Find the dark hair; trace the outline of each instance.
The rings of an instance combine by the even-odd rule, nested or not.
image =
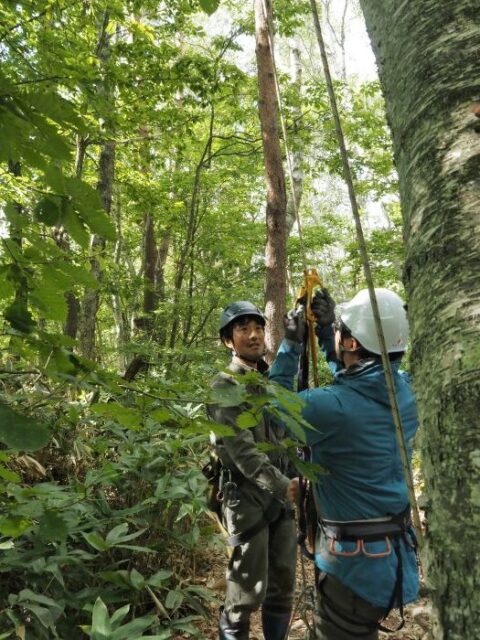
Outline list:
[[[341,340],[348,338],[354,337],[349,329],[341,320],[340,320],[335,323],[336,330],[337,328],[340,332]],[[356,353],[359,355],[360,359],[364,359],[371,358],[381,359],[381,355],[372,352],[366,349],[359,343],[360,347]],[[394,352],[388,354],[390,361],[394,362],[399,360],[403,357],[404,353],[403,351],[401,352]]]
[[[220,333],[222,340],[233,340],[233,333],[235,326],[243,326],[247,324],[252,320],[257,322],[263,326],[265,326],[265,320],[261,319],[258,315],[250,315],[246,314],[239,317],[230,322],[227,326],[222,329]]]

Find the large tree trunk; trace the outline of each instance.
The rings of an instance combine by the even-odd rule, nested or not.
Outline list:
[[[278,122],[278,103],[276,94],[271,31],[271,0],[255,0],[256,49],[259,95],[259,114],[262,134],[267,190],[266,222],[267,226],[266,261],[265,311],[267,319],[266,344],[267,350],[267,358],[271,360],[275,353],[283,336],[283,317],[285,313],[286,283],[286,201],[285,178],[282,161]],[[267,16],[263,8],[267,9]]]
[[[409,313],[412,331],[412,366],[421,421],[422,445],[426,489],[433,503],[428,515],[427,573],[438,615],[434,637],[463,640],[478,638],[480,626],[480,535],[480,496],[479,481],[480,459],[480,431],[478,427],[480,400],[479,351],[480,337],[480,283],[479,279],[480,227],[478,210],[480,199],[480,113],[478,67],[480,32],[478,25],[478,2],[471,0],[413,0],[409,2],[362,0],[362,5],[379,67],[394,144],[395,158],[399,176],[407,251],[405,277],[409,298]]]

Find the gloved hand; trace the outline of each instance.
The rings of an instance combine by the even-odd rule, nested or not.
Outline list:
[[[293,309],[284,317],[285,339],[289,340],[293,342],[300,343],[303,341],[305,335],[306,325],[304,309],[302,306],[297,309]]]
[[[311,309],[316,319],[318,326],[323,327],[330,325],[335,321],[335,302],[331,297],[327,289],[323,288],[315,293],[312,299],[311,305]]]

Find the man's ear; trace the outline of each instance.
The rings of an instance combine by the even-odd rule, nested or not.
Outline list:
[[[340,344],[344,351],[350,353],[355,352],[360,348],[360,344],[359,343],[354,337],[350,336],[349,336],[340,341]]]
[[[353,337],[351,337],[351,342],[352,346],[351,347],[352,351],[356,351],[360,349],[360,343]]]
[[[225,347],[226,347],[231,350],[235,350],[234,349],[233,341],[230,339],[223,337],[222,336],[222,341]]]

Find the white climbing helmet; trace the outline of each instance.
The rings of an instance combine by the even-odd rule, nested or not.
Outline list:
[[[409,329],[404,303],[400,297],[394,292],[384,288],[375,288],[378,307],[388,353],[404,352],[407,344]],[[351,301],[341,306],[340,318],[343,323],[350,331],[353,337],[357,339],[365,349],[376,354],[381,354],[380,344],[377,335],[373,313],[368,289],[364,289],[355,295]]]

